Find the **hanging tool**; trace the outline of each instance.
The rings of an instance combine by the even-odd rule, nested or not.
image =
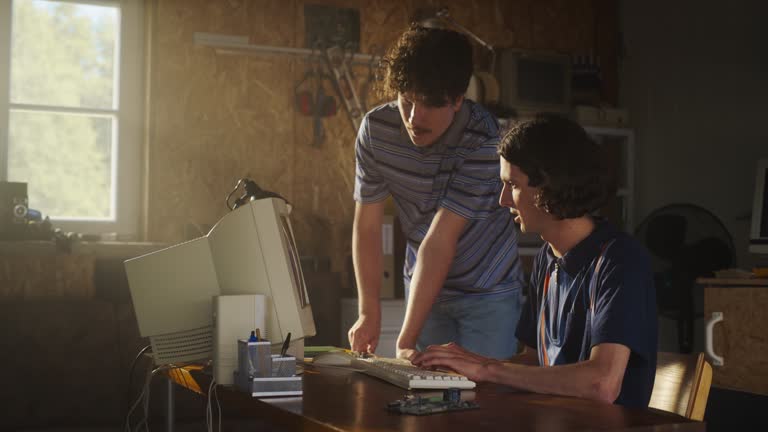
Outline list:
[[[356,93],[345,56],[344,50],[338,46],[333,46],[325,49],[326,59],[336,84],[336,88],[340,98],[344,101],[354,132],[357,133],[363,118],[364,112]]]
[[[322,122],[322,118],[335,115],[337,111],[336,99],[331,95],[325,94],[324,85],[324,80],[332,77],[323,71],[324,63],[320,50],[313,51],[317,57],[309,59],[309,66],[303,78],[294,88],[294,93],[296,108],[298,112],[304,115],[313,117],[313,140],[312,145],[316,147],[321,146],[325,138]]]
[[[322,124],[322,108],[325,98],[323,87],[322,78],[316,74],[316,89],[313,113],[313,141],[312,143],[313,147],[320,147],[325,139],[325,133]]]
[[[294,88],[294,97],[297,111],[302,114],[308,116],[313,114],[314,110],[314,97],[311,91],[304,88],[306,82],[313,79],[315,74],[314,68],[310,66],[306,71],[304,76]]]
[[[361,106],[363,110],[367,112],[370,106],[368,99],[369,94],[376,80],[376,73],[377,69],[380,65],[383,55],[376,55],[377,48],[375,44],[369,48],[372,53],[370,62],[367,64],[368,74],[366,80],[363,84],[360,94]]]

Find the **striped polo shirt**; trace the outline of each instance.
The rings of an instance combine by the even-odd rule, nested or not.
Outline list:
[[[409,282],[415,267],[418,249],[438,209],[442,207],[465,218],[468,222],[458,242],[456,255],[438,299],[443,300],[459,295],[470,294],[482,295],[519,289],[523,284],[523,274],[517,250],[518,233],[509,210],[499,206],[498,199],[502,187],[497,149],[499,130],[497,121],[480,105],[465,99],[452,124],[431,147],[417,147],[412,143],[402,122],[396,101],[374,108],[363,119],[356,142],[356,172],[354,199],[362,204],[379,202],[391,195],[396,205],[407,242],[403,277]]]

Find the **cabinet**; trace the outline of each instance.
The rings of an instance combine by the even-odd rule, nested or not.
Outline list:
[[[720,316],[723,320],[708,326],[709,333],[707,338],[715,356],[722,358],[722,365],[718,365],[712,355],[708,359],[713,365],[713,386],[747,392],[768,395],[768,338],[766,338],[765,328],[768,321],[768,279],[699,279],[697,282],[704,287],[704,306],[705,318]]]

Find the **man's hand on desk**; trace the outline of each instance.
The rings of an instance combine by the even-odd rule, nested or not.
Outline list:
[[[425,368],[447,368],[467,377],[469,379],[476,382],[488,380],[488,365],[495,363],[501,363],[500,361],[473,353],[451,342],[443,345],[434,345],[430,346],[423,352],[417,353],[410,359],[414,365]]]
[[[351,350],[357,352],[361,352],[374,353],[378,345],[381,323],[380,315],[374,316],[367,314],[361,314],[356,322],[349,330],[348,334]]]

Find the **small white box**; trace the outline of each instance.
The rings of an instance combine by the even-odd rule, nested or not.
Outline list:
[[[248,336],[253,330],[258,329],[265,335],[265,295],[255,294],[257,295],[229,295],[215,296],[213,300],[214,314],[214,351],[213,366],[214,378],[217,384],[226,385],[234,385],[233,372],[237,369],[238,340]],[[267,356],[270,352],[270,344],[265,341]]]

